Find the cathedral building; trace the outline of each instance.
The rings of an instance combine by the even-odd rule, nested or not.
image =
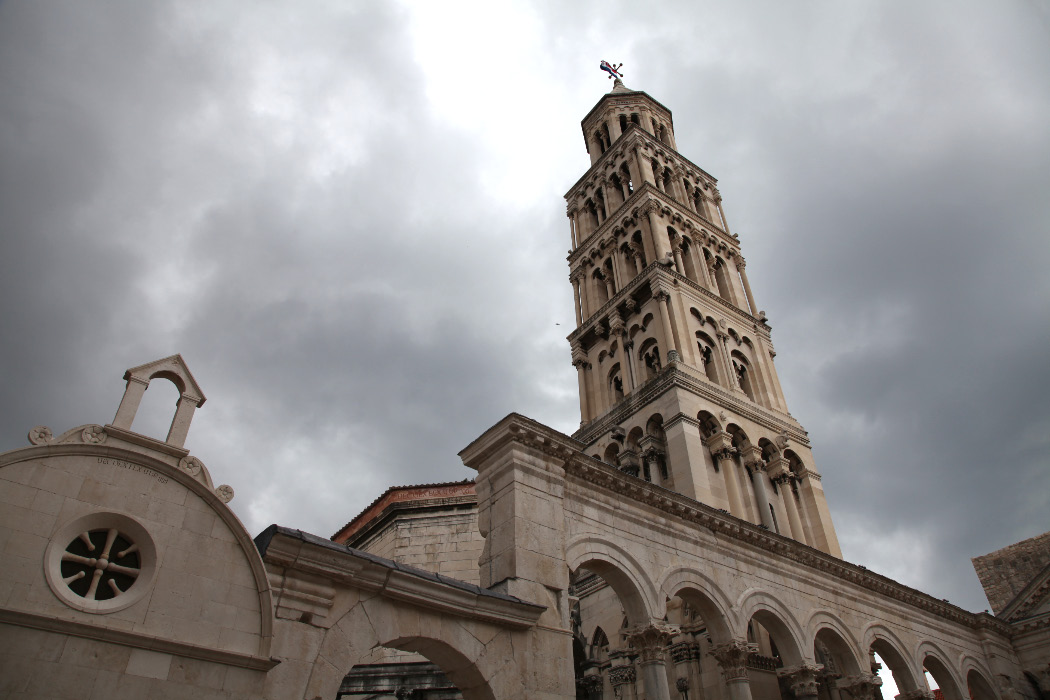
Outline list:
[[[194,413],[206,396],[179,354],[127,370],[125,394],[111,423],[80,426],[57,435],[42,425],[29,431],[30,446],[0,455],[0,698],[118,698],[331,699],[347,697],[491,700],[883,700],[876,653],[895,680],[900,700],[930,700],[929,673],[946,700],[1048,700],[1050,691],[1050,538],[1036,538],[974,560],[996,614],[974,614],[843,560],[806,431],[790,413],[777,376],[770,325],[753,298],[738,237],[732,233],[713,177],[677,152],[672,112],[644,92],[630,90],[618,79],[581,122],[591,166],[566,194],[570,233],[569,272],[577,323],[568,339],[580,389],[581,425],[571,437],[516,413],[503,418],[459,453],[474,481],[392,487],[329,539],[275,524],[252,538],[229,508],[234,488],[216,484],[204,462],[184,447]],[[173,382],[181,395],[165,441],[132,430],[140,400],[151,381]]]

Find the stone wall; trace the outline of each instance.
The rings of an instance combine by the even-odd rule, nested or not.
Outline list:
[[[1039,536],[1027,539],[983,556],[975,557],[971,560],[994,613],[999,614],[1028,583],[1050,563],[1050,531]]]

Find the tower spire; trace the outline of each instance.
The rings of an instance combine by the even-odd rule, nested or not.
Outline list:
[[[568,336],[580,389],[581,427],[574,436],[589,447],[587,452],[630,473],[841,557],[805,429],[790,415],[775,367],[770,325],[756,308],[738,238],[730,233],[715,178],[677,152],[671,111],[646,93],[625,87],[620,76],[610,74],[615,83],[581,122],[592,165],[566,195],[571,241],[568,259],[578,327]]]

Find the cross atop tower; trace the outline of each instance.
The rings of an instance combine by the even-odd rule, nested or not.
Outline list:
[[[566,195],[572,245],[568,257],[578,327],[568,336],[579,382],[582,424],[575,437],[588,445],[588,452],[623,470],[841,557],[805,429],[790,415],[776,372],[770,327],[754,302],[738,237],[730,232],[714,177],[678,153],[671,110],[644,92],[631,90],[618,78],[580,123],[592,165]]]

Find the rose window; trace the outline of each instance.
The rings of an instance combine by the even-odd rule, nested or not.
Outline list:
[[[152,538],[144,525],[129,515],[110,512],[96,512],[68,521],[56,531],[45,553],[45,574],[49,587],[61,601],[72,607],[89,613],[106,614],[122,610],[145,598],[152,587],[158,568],[158,554]]]
[[[118,597],[129,589],[136,581],[141,571],[139,548],[128,537],[114,528],[81,532],[79,536],[69,543],[61,557],[61,575],[63,581],[73,593],[88,600],[105,601]]]

